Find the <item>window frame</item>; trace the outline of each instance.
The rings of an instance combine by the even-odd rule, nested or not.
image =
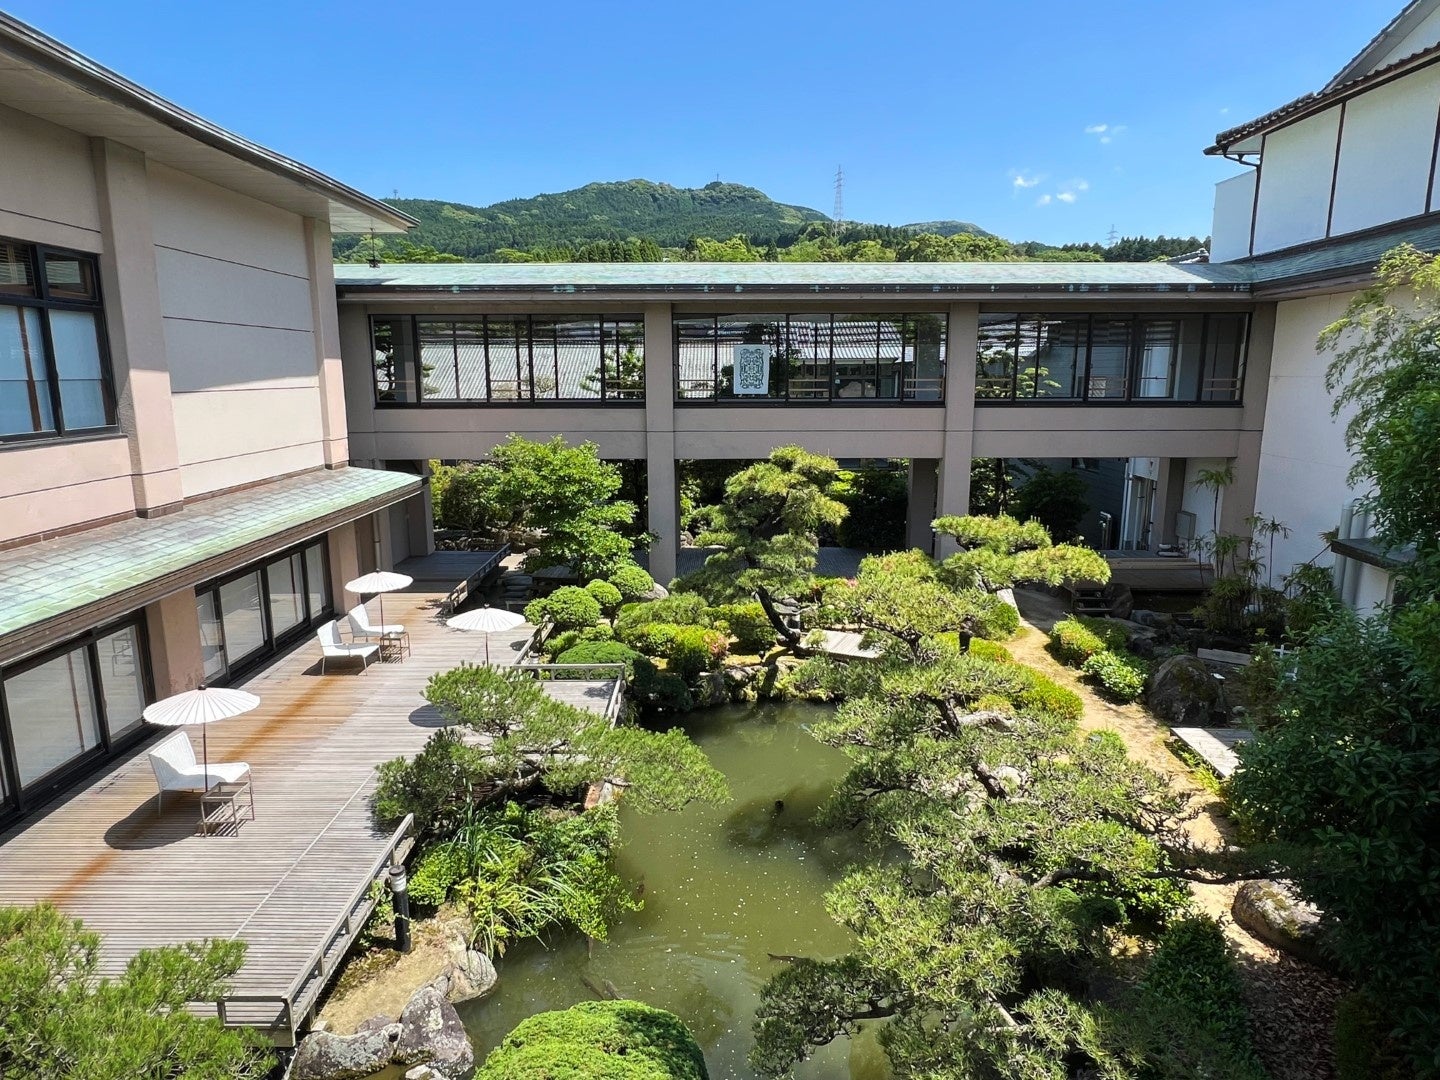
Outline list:
[[[118,405],[98,254],[1,236],[0,243],[13,244],[27,251],[36,283],[36,296],[28,296],[0,293],[0,306],[28,307],[42,311],[40,321],[47,380],[47,394],[55,424],[54,430],[8,433],[0,432],[0,451],[9,446],[86,439],[118,432]],[[85,312],[94,315],[104,406],[107,419],[105,424],[71,428],[66,424],[60,388],[59,365],[55,356],[52,328],[48,314],[52,310]],[[53,296],[47,269],[47,258],[52,255],[76,259],[89,265],[95,292],[95,300],[79,300]]]
[[[116,739],[111,732],[98,647],[101,640],[127,628],[135,630],[143,694],[147,704],[155,702],[155,688],[147,621],[143,608],[120,619],[95,627],[0,670],[0,769],[4,774],[6,794],[0,798],[0,819],[21,815],[43,804],[97,763],[113,759],[152,734],[142,722]],[[85,652],[85,661],[91,684],[91,705],[96,714],[99,730],[98,744],[40,776],[22,789],[4,685],[7,680],[82,648]]]

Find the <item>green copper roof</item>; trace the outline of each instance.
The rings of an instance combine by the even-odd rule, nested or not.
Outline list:
[[[363,264],[336,264],[336,285],[341,292],[522,292],[564,295],[607,292],[681,294],[851,293],[905,295],[911,297],[1003,294],[1035,290],[1081,293],[1139,293],[1248,292],[1249,276],[1245,270],[1222,264],[991,262],[957,263],[671,263],[383,264],[376,269]]]
[[[1426,252],[1440,251],[1440,215],[1432,215],[1424,220],[1403,222],[1257,256],[1230,265],[1249,271],[1258,293],[1263,288],[1347,275],[1362,275],[1372,271],[1386,252],[1403,243],[1408,243]]]
[[[155,519],[132,519],[0,552],[0,639],[13,632],[165,578],[176,577],[219,556],[347,510],[378,501],[393,502],[419,489],[419,478],[409,474],[354,468],[304,474],[194,503],[173,514]]]

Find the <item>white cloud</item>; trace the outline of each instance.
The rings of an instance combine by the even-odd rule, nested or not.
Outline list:
[[[1049,194],[1042,194],[1036,200],[1035,205],[1043,207],[1050,204],[1052,200],[1052,196]]]
[[[1055,196],[1058,201],[1069,204],[1073,204],[1076,200],[1077,196],[1074,192],[1066,191],[1062,191]]]
[[[1012,188],[1015,192],[1035,187],[1043,181],[1044,176],[1031,173],[1027,170],[1019,169],[1010,171],[1009,175],[1012,184]]]
[[[1084,130],[1086,134],[1103,134],[1109,129],[1109,125],[1104,123],[1087,126]]]
[[[1104,145],[1111,144],[1116,136],[1122,134],[1127,130],[1127,126],[1122,124],[1115,124],[1101,123],[1087,126],[1083,129],[1085,134],[1097,136],[1098,142]]]

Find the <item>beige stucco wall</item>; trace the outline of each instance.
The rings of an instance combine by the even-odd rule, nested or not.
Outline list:
[[[159,165],[149,169],[158,276],[172,389],[175,431],[184,496],[189,497],[324,464],[324,438],[304,219]]]

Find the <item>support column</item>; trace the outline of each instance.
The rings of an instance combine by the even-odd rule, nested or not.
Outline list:
[[[909,467],[906,530],[906,541],[907,547],[933,553],[935,537],[930,524],[936,516],[939,461],[935,459],[911,459]]]
[[[349,463],[348,433],[333,263],[331,233],[327,223],[307,217],[304,222],[307,263],[309,273],[312,316],[312,337],[314,345],[321,410],[323,456],[326,468],[339,468]]]
[[[949,309],[947,332],[943,455],[939,463],[937,516],[964,515],[969,512],[971,462],[974,440],[975,360],[978,343],[979,304],[952,304]],[[935,557],[944,558],[958,550],[952,539],[936,536]]]
[[[648,505],[647,528],[655,537],[650,546],[650,572],[657,582],[667,584],[676,576],[679,538],[679,511],[675,453],[674,410],[674,350],[671,304],[647,304],[644,311],[645,359],[646,470]]]
[[[136,512],[146,518],[180,509],[183,496],[155,252],[145,154],[106,139],[94,138],[91,146],[105,249],[98,260],[116,393],[118,422],[128,438]]]
[[[156,696],[160,699],[195,688],[204,681],[204,663],[194,589],[184,589],[147,606],[145,612],[149,652]]]
[[[1177,540],[1175,528],[1176,516],[1183,504],[1186,458],[1157,458],[1156,488],[1152,508],[1151,537],[1155,546],[1176,544]]]
[[[1255,513],[1255,503],[1258,481],[1261,435],[1260,431],[1241,431],[1238,440],[1239,444],[1237,456],[1230,459],[1234,480],[1222,490],[1218,532],[1245,536],[1249,531],[1245,519]]]
[[[361,543],[368,538],[368,529],[358,528],[370,520],[366,518],[358,522],[348,522],[333,529],[326,535],[330,582],[331,601],[336,611],[343,612],[351,605],[344,588],[346,582],[353,580],[372,567],[368,561],[362,558]]]

